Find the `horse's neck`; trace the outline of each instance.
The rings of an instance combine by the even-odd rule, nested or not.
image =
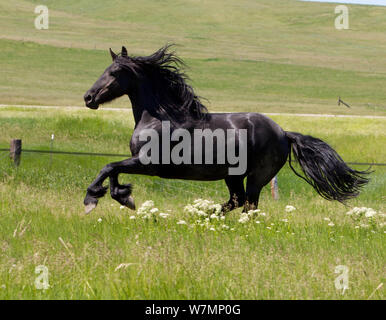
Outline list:
[[[137,126],[137,125],[141,119],[145,108],[146,99],[144,99],[144,94],[142,93],[139,90],[135,92],[128,93],[128,96],[131,102],[133,113],[134,118],[135,122],[135,126]]]
[[[132,104],[133,115],[134,117],[135,122],[135,126],[137,126],[137,125],[141,119],[144,111],[144,109],[136,105]]]
[[[147,83],[141,83],[137,89],[132,91],[133,92],[128,93],[129,98],[131,102],[136,126],[141,121],[143,114],[146,110],[150,111],[145,108],[151,106],[157,103],[153,89],[152,91],[152,86]]]

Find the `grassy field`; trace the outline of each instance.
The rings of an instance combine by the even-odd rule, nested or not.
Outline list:
[[[87,187],[104,165],[120,158],[23,153],[20,167],[13,168],[6,152],[0,152],[0,299],[384,299],[385,267],[385,211],[386,167],[374,167],[370,182],[361,195],[346,206],[324,200],[286,166],[279,173],[280,200],[272,201],[269,186],[263,190],[260,203],[261,215],[244,224],[239,222],[240,210],[233,211],[223,220],[211,220],[209,225],[200,226],[196,217],[184,211],[184,207],[199,197],[221,203],[228,198],[225,182],[196,182],[160,179],[134,175],[121,177],[122,181],[134,183],[134,197],[138,207],[147,200],[152,200],[159,211],[170,214],[166,220],[157,215],[148,220],[120,206],[107,195],[90,215],[85,216],[82,202]],[[208,98],[207,106],[210,111],[242,111],[292,113],[317,113],[386,116],[386,37],[386,8],[350,5],[350,30],[339,31],[334,28],[334,4],[306,3],[293,0],[136,1],[56,0],[0,0],[0,104],[11,105],[0,109],[0,148],[8,148],[10,139],[22,138],[24,148],[49,150],[51,133],[55,133],[54,150],[118,153],[129,153],[129,141],[134,125],[130,109],[121,111],[64,109],[26,109],[11,107],[18,104],[34,105],[83,106],[82,96],[111,62],[107,49],[111,47],[117,52],[124,44],[133,55],[148,55],[166,43],[177,43],[176,50],[189,66],[187,72],[198,95]],[[271,117],[286,130],[310,134],[326,141],[348,162],[386,162],[386,118],[320,118],[279,115]],[[36,30],[34,9],[37,4],[47,4],[50,14],[49,30]],[[333,286],[338,264],[349,267],[349,289],[343,294]],[[45,265],[49,271],[49,290],[37,290],[34,284],[37,265]],[[355,206],[373,208],[378,214],[373,218],[353,218],[345,213]],[[122,108],[131,106],[127,97],[115,101],[109,106]],[[339,96],[353,108],[336,105]],[[285,210],[286,205],[296,206],[296,210],[290,213]]]
[[[367,219],[357,223],[345,214],[353,206],[374,208],[379,214],[384,212],[386,170],[382,167],[376,167],[369,184],[359,198],[350,202],[348,207],[322,199],[286,166],[279,174],[280,201],[272,201],[269,188],[263,190],[260,209],[267,214],[245,224],[239,222],[240,210],[230,213],[224,221],[210,222],[215,231],[196,225],[197,218],[185,212],[183,207],[199,197],[220,203],[228,197],[224,182],[195,182],[159,179],[142,176],[122,176],[122,181],[134,183],[134,197],[138,206],[146,200],[153,200],[158,209],[171,215],[166,219],[129,219],[135,212],[123,209],[107,195],[90,215],[84,216],[82,201],[87,186],[105,164],[118,158],[54,155],[51,162],[49,155],[24,153],[19,169],[13,168],[3,152],[0,164],[0,257],[0,298],[67,299],[94,298],[149,299],[343,299],[384,299],[384,289],[375,290],[384,280],[385,253],[384,228],[377,222],[368,227],[354,228],[362,223],[369,224]],[[50,133],[55,133],[54,150],[126,152],[133,124],[130,112],[92,111],[23,110],[7,108],[0,109],[1,133],[0,145],[5,147],[11,137],[22,137],[25,148],[49,148]],[[381,144],[385,137],[384,119],[320,119],[316,127],[314,118],[286,116],[275,116],[275,120],[287,130],[297,130],[323,138],[334,146],[346,161],[385,161],[385,154]],[[343,295],[334,288],[335,270],[336,265],[346,265],[349,269],[349,289]],[[44,291],[34,289],[35,267],[42,264],[48,267],[50,288]],[[286,205],[293,205],[298,209],[290,214],[285,211]],[[66,243],[67,250],[59,240],[59,236]],[[176,223],[182,218],[188,225]],[[222,229],[224,223],[230,229]]]

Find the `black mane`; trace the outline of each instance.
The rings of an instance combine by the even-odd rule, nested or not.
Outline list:
[[[179,123],[192,119],[199,120],[204,119],[208,109],[203,105],[191,86],[185,82],[189,79],[182,70],[185,64],[174,52],[168,51],[172,45],[166,45],[150,56],[137,57],[131,56],[118,56],[115,62],[124,68],[131,70],[135,76],[144,78],[149,93],[152,97],[152,102],[144,106],[150,113],[158,115],[161,119],[165,120],[167,119]]]

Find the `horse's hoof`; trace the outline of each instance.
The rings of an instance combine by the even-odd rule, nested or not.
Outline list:
[[[87,193],[85,198],[84,200],[85,210],[85,214],[89,214],[97,205],[98,203],[98,199],[94,197],[89,195],[89,193]]]
[[[127,200],[125,205],[130,209],[133,210],[137,209],[136,208],[134,200],[132,196],[129,196]]]
[[[95,203],[89,203],[89,204],[85,206],[85,214],[89,214],[95,207],[96,209],[97,204]]]

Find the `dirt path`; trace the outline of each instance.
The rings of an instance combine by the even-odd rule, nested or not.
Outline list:
[[[269,116],[282,115],[288,116],[311,117],[324,117],[347,118],[358,118],[379,119],[386,119],[386,116],[359,115],[343,115],[321,114],[317,114],[295,113],[261,113]],[[83,110],[87,107],[73,106],[51,106],[29,105],[14,105],[0,104],[0,108],[12,107],[15,108],[26,108],[31,109],[35,108],[42,109],[63,109],[70,110],[68,109]],[[103,107],[99,110],[112,111],[120,111],[127,112],[133,110],[130,108],[119,108],[107,107]],[[219,112],[224,112],[222,111],[216,111]]]

